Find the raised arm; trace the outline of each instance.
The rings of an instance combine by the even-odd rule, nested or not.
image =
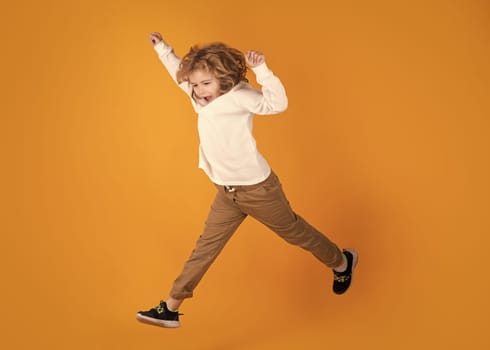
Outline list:
[[[179,57],[174,54],[173,48],[166,43],[163,39],[160,33],[156,32],[150,33],[150,41],[153,45],[155,50],[157,53],[160,60],[163,64],[174,81],[185,92],[189,95],[191,94],[191,90],[187,82],[178,83],[176,76],[181,61]]]
[[[255,74],[257,81],[262,87],[261,92],[254,89],[249,89],[240,95],[240,103],[252,113],[261,115],[270,114],[276,114],[282,112],[287,109],[288,101],[284,86],[278,77],[274,75],[272,71],[266,66],[265,57],[262,53],[255,51],[249,51],[244,55],[247,63]]]

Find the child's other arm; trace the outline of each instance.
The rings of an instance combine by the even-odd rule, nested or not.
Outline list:
[[[150,33],[150,41],[154,46],[154,48],[158,55],[160,60],[168,71],[174,82],[178,84],[180,88],[190,95],[191,92],[187,82],[184,82],[179,85],[176,78],[176,74],[179,68],[180,62],[180,58],[176,56],[174,52],[172,47],[167,44],[162,38],[161,34],[156,32]]]
[[[243,104],[247,109],[256,114],[274,114],[282,112],[287,109],[288,101],[284,86],[278,77],[274,75],[272,71],[267,66],[265,62],[265,57],[262,53],[255,51],[248,51],[245,56],[246,61],[256,76],[257,81],[262,87],[262,93],[255,90],[248,90],[241,98]]]

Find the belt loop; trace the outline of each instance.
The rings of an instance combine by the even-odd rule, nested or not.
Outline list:
[[[235,190],[237,189],[231,186],[225,185],[224,188],[225,192],[229,193],[237,191]]]

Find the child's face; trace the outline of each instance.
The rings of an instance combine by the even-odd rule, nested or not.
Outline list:
[[[206,70],[199,69],[191,72],[188,77],[189,81],[195,95],[199,100],[202,104],[206,105],[219,96],[220,96],[220,85],[219,81],[213,74]]]

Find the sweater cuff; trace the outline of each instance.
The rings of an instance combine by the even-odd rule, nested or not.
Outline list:
[[[172,47],[171,47],[167,45],[162,41],[161,41],[155,45],[154,46],[155,51],[157,52],[159,56],[163,55],[172,51]]]
[[[268,74],[271,72],[269,68],[267,67],[266,62],[263,63],[255,67],[251,68],[252,70],[255,74],[257,78],[259,78]]]

